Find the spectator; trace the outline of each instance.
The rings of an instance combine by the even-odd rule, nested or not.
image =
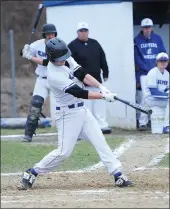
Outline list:
[[[134,42],[134,51],[136,71],[136,98],[137,102],[143,104],[141,105],[145,105],[144,103],[143,96],[144,98],[142,87],[144,88],[147,73],[153,68],[156,66],[156,55],[161,52],[166,52],[163,42],[160,36],[158,35],[153,32],[153,23],[151,19],[147,18],[146,18],[141,21],[141,30],[139,34],[135,37]],[[148,117],[147,115],[143,113],[139,113],[139,119],[137,115],[137,117],[139,124],[139,130],[147,130],[148,128]]]
[[[152,108],[156,106],[161,108],[165,108],[164,121],[162,133],[167,134],[169,133],[169,74],[167,70],[166,69],[168,65],[169,56],[165,53],[159,53],[156,58],[156,64],[157,66],[150,70],[148,74],[147,75],[147,82],[145,96],[145,102],[148,106]]]
[[[170,62],[169,61],[167,68],[167,70],[170,74]]]
[[[101,72],[102,69],[103,73],[103,81],[107,81],[109,73],[106,59],[105,54],[100,44],[94,39],[88,38],[89,32],[88,24],[85,22],[79,22],[77,28],[77,33],[78,37],[74,40],[69,43],[68,46],[72,52],[72,56],[78,64],[80,64],[84,69],[84,70],[95,78],[101,83],[102,83]],[[106,109],[105,102],[101,100],[102,101],[89,100],[85,100],[85,102],[86,106],[90,109],[92,113],[97,120],[103,133],[111,133],[111,128],[109,127],[105,117],[106,113],[105,114]],[[86,86],[87,91],[88,90],[89,90],[93,87]],[[98,89],[93,89],[93,91],[98,91]]]

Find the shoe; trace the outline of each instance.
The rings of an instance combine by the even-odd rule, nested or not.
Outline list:
[[[29,169],[23,173],[22,176],[21,185],[24,190],[27,190],[28,188],[32,188],[32,186],[35,180],[36,176],[31,173],[31,169]]]
[[[132,186],[133,184],[130,180],[126,179],[128,178],[120,172],[114,175],[115,179],[115,185],[119,187],[123,187]]]
[[[169,126],[167,126],[163,128],[163,133],[165,134],[169,134]]]
[[[31,142],[32,141],[32,137],[27,135],[26,134],[23,138],[23,142]]]
[[[147,125],[142,125],[140,126],[139,126],[138,130],[141,131],[147,131],[148,129]]]
[[[113,130],[109,127],[101,129],[103,134],[110,134],[112,131]]]

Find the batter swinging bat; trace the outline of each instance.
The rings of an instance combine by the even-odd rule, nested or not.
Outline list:
[[[148,115],[151,115],[152,114],[152,110],[144,107],[136,103],[132,103],[125,100],[119,98],[115,96],[114,99],[119,101],[127,105],[132,107],[133,108],[142,112]]]
[[[37,12],[35,17],[33,26],[32,30],[28,43],[30,45],[32,41],[33,36],[36,30],[39,20],[43,10],[44,5],[43,4],[39,4]],[[22,50],[21,48],[20,54],[22,57]]]

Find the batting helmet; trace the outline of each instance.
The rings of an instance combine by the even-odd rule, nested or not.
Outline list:
[[[43,38],[46,38],[46,34],[49,33],[55,33],[55,36],[57,36],[57,31],[55,25],[51,24],[44,24],[42,30],[42,34]]]
[[[46,44],[46,51],[47,57],[51,62],[60,61],[64,61],[71,56],[71,52],[64,41],[55,37],[55,38],[50,39]]]

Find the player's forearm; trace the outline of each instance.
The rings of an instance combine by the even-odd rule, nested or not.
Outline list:
[[[32,57],[31,60],[32,61],[37,64],[42,65],[46,67],[48,64],[49,60],[47,59],[43,59],[35,57]]]
[[[85,78],[84,78],[83,82],[89,86],[93,86],[94,87],[99,88],[100,84],[96,79],[89,74],[86,74]]]
[[[43,65],[43,59],[42,58],[32,57],[31,60],[33,62],[40,65]]]
[[[101,93],[97,92],[88,92],[88,99],[102,99],[103,97]]]

